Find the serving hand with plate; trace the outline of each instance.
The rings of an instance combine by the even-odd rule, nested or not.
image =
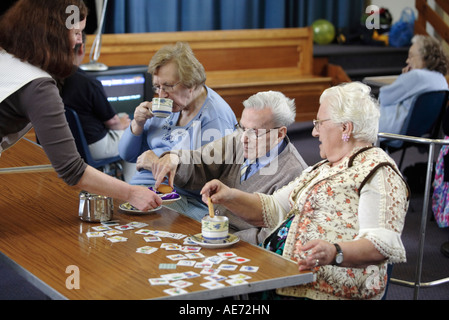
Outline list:
[[[156,207],[158,208],[151,209],[147,211],[142,211],[136,208],[127,202],[119,205],[119,209],[124,212],[132,214],[146,214],[154,212],[159,210],[163,207],[162,206]]]
[[[160,197],[162,201],[162,205],[171,203],[180,200],[181,196],[172,188],[167,185],[160,185],[156,191],[153,187],[149,187],[150,190],[154,192]],[[156,211],[162,208],[162,206],[152,209],[148,211],[141,211],[134,207],[127,202],[120,205],[119,208],[121,210],[128,213],[140,214],[149,213]]]
[[[156,190],[152,187],[149,187],[149,189],[157,194],[162,200],[162,205],[166,205],[179,200],[181,199],[181,197],[177,192],[176,190],[171,187],[167,185],[160,185]]]

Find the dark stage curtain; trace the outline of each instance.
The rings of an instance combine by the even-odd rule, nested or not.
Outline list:
[[[162,0],[110,0],[109,2],[105,24],[105,33],[133,33],[156,32],[191,31],[209,30],[248,29],[303,27],[311,25],[315,19],[326,19],[330,21],[339,29],[346,29],[360,26],[360,18],[364,11],[364,0]]]

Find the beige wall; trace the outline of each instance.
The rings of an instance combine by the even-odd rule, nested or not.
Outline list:
[[[415,14],[417,18],[418,13],[415,7],[415,0],[365,0],[366,6],[371,5],[375,5],[389,9],[389,10],[393,17],[393,23],[399,20],[401,15],[402,10],[407,7],[414,9]],[[449,26],[449,18],[448,14],[444,13],[436,4],[434,0],[428,0],[429,6],[433,8],[441,15]],[[429,23],[427,26],[427,32],[431,35],[438,37],[433,28]],[[449,52],[449,44],[442,42],[447,52]]]
[[[449,25],[449,15],[444,12],[442,12],[444,19],[447,25]],[[445,42],[443,42],[445,49],[446,53],[449,53],[449,44]]]
[[[417,12],[415,8],[415,0],[393,0],[395,1],[389,0],[368,0],[367,3],[381,7],[387,8],[389,10],[393,17],[393,23],[399,20],[401,15],[402,10],[407,7],[414,9],[415,13],[417,16]]]

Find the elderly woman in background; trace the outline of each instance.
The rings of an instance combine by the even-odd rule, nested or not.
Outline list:
[[[263,242],[266,248],[298,262],[299,270],[312,269],[316,274],[316,281],[310,284],[277,289],[277,295],[318,299],[379,299],[384,295],[387,279],[387,263],[405,262],[406,258],[401,236],[408,204],[409,191],[393,160],[382,150],[372,146],[377,139],[379,111],[377,103],[372,98],[368,87],[360,83],[351,83],[326,89],[320,99],[320,106],[312,134],[321,142],[320,155],[324,160],[307,169],[295,180],[270,196],[258,193],[249,194],[226,186],[217,180],[210,181],[202,189],[203,201],[210,197],[213,203],[221,204],[254,225],[270,227],[276,230]]]
[[[412,38],[412,45],[409,50],[408,60],[406,60],[407,66],[403,69],[403,73],[390,85],[381,87],[379,95],[380,110],[381,114],[379,122],[379,132],[401,134],[405,133],[404,123],[417,96],[423,93],[433,91],[448,90],[448,84],[445,78],[448,70],[448,65],[449,61],[440,42],[429,36],[417,35]],[[400,141],[389,141],[388,144],[393,147],[401,143]]]

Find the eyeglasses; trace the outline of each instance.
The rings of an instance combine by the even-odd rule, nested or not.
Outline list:
[[[277,127],[270,129],[247,129],[244,127],[239,124],[241,123],[237,123],[235,126],[235,129],[240,130],[242,130],[245,135],[250,139],[256,140],[256,139],[260,138],[265,135],[269,132],[275,129],[279,129],[281,127]],[[264,132],[260,134],[259,135],[259,130],[263,130]]]
[[[321,123],[332,119],[316,120],[315,118],[313,121],[313,125],[318,132],[320,124]]]
[[[161,85],[163,86],[156,85],[152,87],[152,90],[156,93],[158,93],[162,88],[162,92],[163,91],[167,93],[170,93],[174,91],[174,89],[177,85],[181,83],[181,81],[179,81],[179,82],[173,85]]]

